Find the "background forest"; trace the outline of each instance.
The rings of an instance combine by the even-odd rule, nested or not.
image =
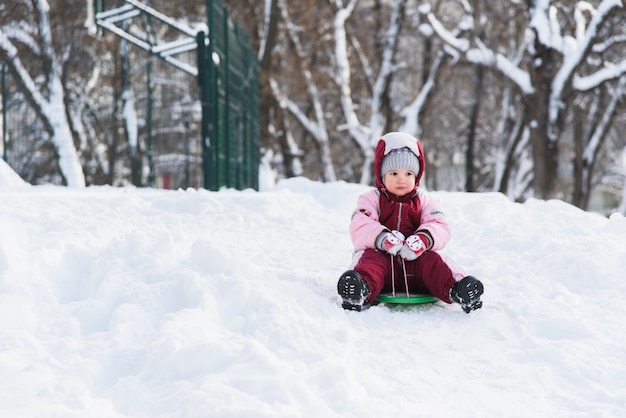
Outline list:
[[[260,143],[263,165],[271,167],[277,177],[305,176],[314,180],[370,183],[374,144],[383,132],[404,130],[422,138],[428,162],[425,184],[429,189],[459,191],[500,191],[515,201],[531,197],[563,199],[585,209],[626,212],[625,183],[626,152],[624,98],[626,78],[626,12],[620,0],[568,1],[526,0],[426,1],[396,0],[223,0],[232,20],[247,32],[261,64]],[[11,167],[32,184],[50,183],[76,186],[105,184],[167,187],[202,187],[200,147],[200,105],[196,78],[135,48],[109,32],[99,33],[92,24],[92,0],[7,0],[0,2],[0,64],[3,70],[3,153]],[[206,28],[207,12],[205,0],[178,2],[154,0],[143,3],[192,28]],[[171,31],[144,19],[129,20],[127,30],[148,42],[175,37]],[[124,4],[124,0],[108,0],[106,9]],[[195,55],[191,53],[179,57],[195,66]]]

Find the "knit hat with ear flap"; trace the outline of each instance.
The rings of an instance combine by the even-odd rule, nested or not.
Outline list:
[[[387,172],[398,169],[406,169],[412,171],[416,177],[418,176],[420,169],[419,161],[416,155],[408,148],[401,148],[390,151],[384,158],[381,165],[381,176],[383,179]]]

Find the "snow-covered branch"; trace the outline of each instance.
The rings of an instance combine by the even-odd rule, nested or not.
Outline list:
[[[563,57],[563,62],[553,80],[551,89],[549,118],[552,123],[556,122],[560,106],[561,97],[566,85],[573,78],[574,73],[591,49],[593,43],[598,35],[598,30],[613,10],[618,7],[622,7],[621,0],[603,0],[597,9],[593,10],[589,4],[585,3],[586,10],[591,11],[591,20],[587,28],[584,30],[584,20],[581,13],[576,14],[576,21],[577,27],[575,44],[569,47]]]
[[[626,60],[624,60],[615,65],[604,67],[592,74],[585,76],[574,75],[573,86],[577,91],[587,91],[596,88],[607,81],[619,78],[626,73]]]
[[[601,120],[599,122],[583,152],[583,160],[591,163],[594,159],[600,147],[600,145],[605,136],[614,116],[618,104],[626,93],[626,76],[622,76],[619,81],[616,90],[610,93],[611,99],[602,114]]]
[[[270,85],[275,96],[281,108],[286,109],[294,116],[307,132],[317,139],[320,135],[319,126],[317,123],[306,116],[306,115],[295,102],[287,97],[281,90],[276,79],[270,77]]]
[[[20,86],[22,90],[28,92],[27,97],[37,113],[42,113],[45,105],[45,99],[41,94],[35,83],[21,61],[16,48],[0,26],[0,56],[4,56],[9,69],[14,75],[16,80]],[[47,129],[52,129],[51,125],[47,125]]]
[[[444,26],[436,17],[432,12],[428,12],[426,16],[431,26],[435,32],[445,43],[453,48],[458,51],[464,53],[469,49],[470,45],[469,41],[465,39],[460,39],[456,37],[453,33],[447,30]]]
[[[59,157],[59,166],[68,186],[81,187],[85,186],[85,179],[70,129],[66,114],[65,95],[61,79],[61,70],[53,47],[51,29],[48,17],[48,3],[44,0],[37,0],[33,2],[36,12],[40,54],[43,62],[42,66],[48,71],[45,78],[49,97],[45,98],[24,64],[20,59],[16,48],[1,27],[0,30],[0,56],[4,56],[10,70],[31,106],[41,119],[43,123],[50,132],[52,142],[55,146]]]
[[[362,150],[369,148],[369,133],[365,130],[360,121],[356,112],[352,97],[350,66],[348,58],[348,48],[346,31],[345,26],[347,20],[350,16],[358,0],[352,0],[347,7],[343,7],[343,2],[340,0],[335,0],[335,5],[337,9],[333,23],[335,39],[336,81],[339,87],[340,93],[340,98],[345,120],[344,128],[348,130],[353,138]]]
[[[314,129],[308,129],[319,142],[328,143],[328,138],[321,100],[310,69],[306,62],[307,56],[298,36],[296,29],[291,21],[286,5],[281,0],[280,8],[292,43],[296,50],[296,54],[300,61],[301,71],[306,83],[307,92],[311,101],[313,108],[317,127]],[[312,127],[313,123],[309,123],[308,126]]]
[[[460,53],[462,53],[468,62],[493,68],[502,74],[519,87],[524,94],[532,94],[534,90],[528,72],[523,70],[513,63],[507,57],[488,48],[478,39],[476,48],[471,48],[470,43],[467,39],[459,38],[445,28],[432,12],[428,12],[427,17],[429,22],[439,37],[448,45]]]
[[[304,78],[309,99],[313,108],[314,120],[309,119],[296,103],[286,97],[281,91],[275,79],[270,80],[271,87],[274,95],[277,99],[282,107],[287,109],[313,137],[319,145],[321,156],[321,160],[324,167],[324,178],[328,181],[336,181],[336,176],[330,151],[330,143],[325,121],[322,103],[320,97],[317,87],[313,79],[312,73],[307,62],[307,55],[297,34],[297,29],[293,24],[289,15],[288,9],[284,1],[279,1],[279,7],[291,41],[296,51],[296,55],[300,63],[301,74]]]
[[[421,127],[419,121],[419,117],[428,99],[432,94],[436,86],[436,79],[443,64],[444,60],[444,54],[441,52],[437,54],[430,68],[426,82],[421,87],[416,97],[411,104],[402,109],[400,113],[404,119],[404,121],[399,130],[410,133],[417,136],[421,136]]]
[[[367,126],[361,122],[355,108],[352,96],[351,77],[351,70],[346,30],[346,24],[358,0],[351,0],[349,5],[344,7],[342,0],[335,0],[335,15],[333,25],[335,37],[335,57],[336,73],[335,78],[340,90],[340,97],[345,123],[342,128],[348,130],[352,139],[356,142],[365,156],[361,179],[361,183],[366,184],[370,182],[371,174],[370,166],[373,158],[373,150],[384,129],[384,123],[382,111],[383,101],[395,68],[394,61],[403,18],[406,0],[394,0],[389,24],[384,34],[384,44],[382,50],[382,54],[378,59],[380,64],[372,86],[372,95],[369,102],[369,120]],[[370,80],[373,74],[368,74]]]
[[[267,38],[268,38],[269,34],[268,34],[270,26],[271,16],[271,9],[273,0],[265,0],[264,7],[264,20],[263,31],[260,37],[260,45],[257,57],[259,61],[263,61],[262,60],[265,54]]]
[[[370,147],[374,149],[378,140],[382,134],[383,127],[381,122],[382,118],[381,111],[383,96],[394,70],[394,59],[397,47],[398,38],[400,33],[404,5],[406,0],[395,0],[389,27],[386,32],[385,41],[379,72],[373,87],[371,104],[370,109],[370,119],[368,132],[370,133]]]

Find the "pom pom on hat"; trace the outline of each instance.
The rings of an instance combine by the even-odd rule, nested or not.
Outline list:
[[[420,170],[420,165],[417,156],[408,148],[402,148],[390,151],[384,158],[381,165],[381,176],[383,179],[387,172],[397,169],[406,169],[412,171],[415,175],[417,177]]]

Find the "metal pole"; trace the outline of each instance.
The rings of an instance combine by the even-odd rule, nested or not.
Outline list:
[[[149,57],[147,63],[147,133],[147,154],[149,171],[148,178],[148,187],[155,187],[155,175],[153,157],[152,125],[152,109],[153,105],[151,76],[152,68],[152,57]]]
[[[207,66],[209,65],[207,49],[205,42],[205,32],[199,31],[196,37],[197,46],[198,76],[198,83],[200,91],[201,107],[201,142],[202,156],[203,178],[203,188],[213,190],[211,183],[212,178],[211,173],[212,168],[211,153],[210,122],[210,108],[209,102],[210,96],[208,70]]]
[[[207,61],[206,60],[207,82],[206,84],[208,109],[207,122],[209,144],[210,160],[210,176],[209,190],[218,190],[220,186],[224,185],[225,180],[221,178],[222,166],[221,162],[223,138],[220,116],[219,95],[220,91],[218,85],[220,59],[217,44],[219,37],[216,30],[217,26],[215,14],[215,9],[222,4],[215,5],[215,0],[207,0],[209,5],[208,28],[209,26],[209,43],[206,51]]]
[[[233,132],[230,120],[230,93],[231,89],[230,80],[230,74],[231,70],[230,66],[229,37],[229,19],[227,10],[224,6],[223,11],[223,23],[224,55],[224,73],[223,77],[224,83],[224,110],[223,121],[224,129],[223,134],[225,146],[226,162],[226,179],[225,177],[226,186],[231,187],[235,186],[232,175],[233,167],[233,159],[238,157],[233,154]]]
[[[3,153],[2,157],[5,162],[8,161],[7,156],[7,123],[6,119],[7,111],[7,99],[6,76],[6,66],[4,63],[2,66],[2,135],[3,149]]]

